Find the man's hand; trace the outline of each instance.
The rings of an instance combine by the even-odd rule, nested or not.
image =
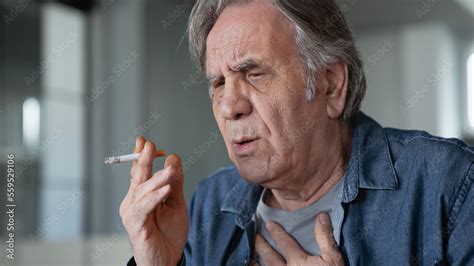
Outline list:
[[[317,217],[316,225],[314,231],[316,239],[321,251],[321,256],[312,256],[304,251],[294,239],[279,225],[273,222],[268,222],[266,225],[267,229],[278,246],[282,253],[283,257],[277,252],[259,235],[256,236],[255,249],[264,265],[344,265],[344,261],[342,256],[337,247],[337,244],[333,236],[333,228],[332,228],[329,216],[325,213],[321,213]]]
[[[137,265],[176,265],[181,257],[187,240],[188,230],[188,216],[183,191],[184,175],[180,158],[176,155],[171,155],[166,159],[164,169],[157,171],[152,176],[152,169],[155,149],[155,145],[141,137],[137,137],[134,153],[141,153],[138,160],[133,162],[131,170],[131,177],[129,190],[120,207],[120,214],[124,226],[130,239],[133,253]]]

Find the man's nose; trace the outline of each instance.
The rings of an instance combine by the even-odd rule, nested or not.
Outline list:
[[[239,86],[238,82],[234,80],[235,81],[227,81],[225,85],[224,90],[219,107],[223,118],[229,120],[236,120],[240,119],[244,117],[252,112],[252,107],[251,103],[248,98]]]

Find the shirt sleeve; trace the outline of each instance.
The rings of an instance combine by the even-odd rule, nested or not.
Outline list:
[[[462,183],[452,207],[451,215],[450,215],[448,223],[448,232],[450,231],[447,248],[447,255],[450,265],[474,265],[474,197],[474,162],[470,167],[470,168]]]

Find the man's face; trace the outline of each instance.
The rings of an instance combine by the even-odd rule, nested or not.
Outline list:
[[[227,7],[220,16],[207,38],[206,57],[206,73],[211,83],[212,102],[214,115],[225,142],[229,156],[244,179],[254,183],[265,184],[270,187],[289,182],[278,177],[287,176],[298,176],[314,170],[315,164],[324,152],[328,118],[326,112],[325,99],[317,94],[315,100],[310,102],[306,101],[306,82],[305,69],[299,58],[292,23],[275,9],[262,1],[256,1],[242,6],[236,5]]]

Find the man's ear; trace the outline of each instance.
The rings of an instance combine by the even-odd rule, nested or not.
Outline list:
[[[326,92],[327,112],[330,118],[337,118],[341,116],[343,112],[348,88],[348,65],[343,62],[334,62],[336,63],[329,64],[326,69],[326,78],[328,85]]]

